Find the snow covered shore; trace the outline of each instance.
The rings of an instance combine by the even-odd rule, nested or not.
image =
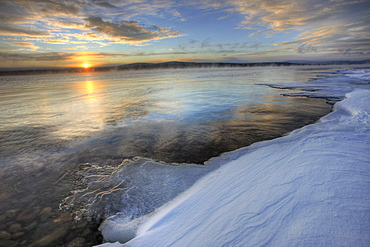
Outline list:
[[[241,150],[244,154],[207,175],[171,202],[160,208],[140,225],[135,238],[124,244],[117,243],[108,243],[100,246],[251,246],[370,246],[370,90],[361,88],[346,94],[346,99],[335,104],[333,112],[321,119],[318,123],[301,128],[281,138],[257,143]],[[118,221],[108,221],[102,228],[104,238],[113,241],[125,241],[125,231],[137,223],[122,223]],[[369,86],[364,83],[361,87]]]

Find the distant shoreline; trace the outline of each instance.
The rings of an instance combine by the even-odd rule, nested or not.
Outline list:
[[[99,67],[83,68],[53,68],[49,69],[45,68],[35,69],[19,69],[21,70],[0,68],[0,76],[17,75],[25,75],[48,74],[71,73],[98,72],[104,72],[118,70],[116,71],[129,70],[140,70],[163,69],[172,69],[195,68],[205,68],[248,67],[255,67],[278,66],[285,66],[328,65],[359,65],[370,64],[370,60],[364,60],[360,61],[338,61],[316,62],[308,62],[304,61],[300,62],[270,62],[248,63],[229,63],[217,62],[213,63],[205,62],[178,62],[176,61],[160,63],[135,63],[122,65],[110,66]]]

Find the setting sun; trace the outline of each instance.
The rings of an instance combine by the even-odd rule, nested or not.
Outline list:
[[[83,66],[85,68],[89,68],[90,66],[90,64],[86,63],[84,63]]]

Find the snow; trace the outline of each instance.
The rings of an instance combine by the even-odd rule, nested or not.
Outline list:
[[[345,99],[335,104],[333,112],[323,118],[317,123],[306,126],[278,139],[256,143],[248,147],[236,151],[228,156],[235,158],[199,180],[190,188],[152,214],[127,222],[115,217],[104,222],[101,228],[104,238],[112,242],[119,241],[126,244],[114,243],[107,243],[100,246],[232,246],[370,246],[370,91],[367,83],[359,80],[367,80],[365,75],[369,70],[352,71],[350,76],[333,77],[340,82],[341,96],[338,87],[331,91],[338,97],[343,97],[345,92]],[[331,97],[329,87],[323,90]],[[230,159],[221,158],[213,162],[220,162]],[[350,80],[346,86],[344,81],[346,77]],[[329,79],[325,78],[326,83],[332,83]],[[316,80],[314,88],[320,84]]]

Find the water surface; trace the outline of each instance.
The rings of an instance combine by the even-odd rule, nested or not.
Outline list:
[[[12,76],[0,77],[0,110],[1,114],[0,131],[0,221],[1,228],[7,231],[11,221],[21,222],[23,235],[10,240],[22,246],[26,246],[52,234],[57,235],[54,240],[66,244],[87,229],[94,230],[94,225],[74,226],[71,213],[59,213],[58,205],[69,192],[77,188],[74,173],[84,163],[96,164],[100,166],[120,164],[122,160],[139,156],[169,163],[194,163],[199,164],[222,153],[252,144],[257,141],[275,138],[302,126],[314,122],[332,109],[323,99],[296,98],[280,96],[285,91],[256,84],[306,81],[329,69],[306,67],[263,67],[253,68],[177,69],[134,71],[116,71],[101,73],[65,74],[50,74],[26,76]],[[36,215],[23,221],[16,219],[25,210]],[[98,235],[86,234],[85,241],[90,244],[100,240]],[[48,207],[52,209],[49,217],[42,218],[42,210]]]

